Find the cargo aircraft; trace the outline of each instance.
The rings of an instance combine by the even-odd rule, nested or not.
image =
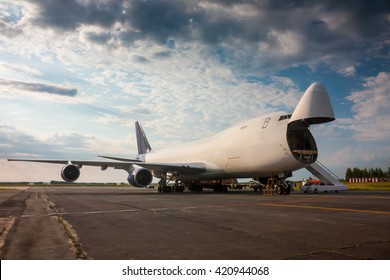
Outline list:
[[[176,181],[190,189],[199,191],[208,184],[216,191],[226,191],[228,187],[223,184],[225,179],[234,178],[252,178],[263,183],[271,178],[275,180],[274,190],[279,194],[290,194],[291,187],[284,180],[291,176],[293,171],[303,168],[315,162],[318,156],[317,145],[309,129],[311,125],[325,123],[335,120],[334,112],[327,91],[321,83],[313,83],[305,92],[292,114],[280,112],[251,119],[229,128],[211,137],[158,151],[153,151],[140,122],[135,122],[138,155],[134,159],[104,156],[105,161],[61,160],[43,159],[7,159],[11,161],[22,161],[60,164],[64,165],[61,172],[61,177],[68,182],[76,181],[79,177],[82,166],[99,166],[103,170],[109,168],[122,169],[128,172],[128,182],[135,187],[145,188],[152,183],[153,177],[160,178],[160,190],[170,192],[173,188],[165,182],[172,180]]]

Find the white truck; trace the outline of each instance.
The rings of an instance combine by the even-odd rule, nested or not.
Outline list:
[[[344,191],[348,190],[347,186],[344,185],[340,183],[339,185],[327,185],[323,184],[319,183],[321,184],[303,184],[300,189],[302,191],[305,193],[316,193],[323,192],[325,193],[333,191],[333,192]]]

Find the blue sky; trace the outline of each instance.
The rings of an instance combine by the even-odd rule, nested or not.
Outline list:
[[[211,1],[126,0],[9,1],[0,2],[0,181],[14,181],[27,180],[38,181],[59,180],[61,166],[40,164],[5,162],[6,155],[13,157],[77,159],[96,159],[97,154],[134,156],[136,152],[134,121],[141,120],[154,150],[209,136],[243,120],[274,111],[292,111],[306,88],[313,82],[318,81],[324,84],[330,94],[337,120],[331,123],[311,127],[320,150],[319,160],[342,178],[347,167],[380,167],[387,170],[390,165],[390,7],[387,1]],[[110,170],[103,172],[96,168],[83,167],[80,181],[125,181],[127,176],[123,171]],[[309,176],[306,172],[296,172],[294,178]]]

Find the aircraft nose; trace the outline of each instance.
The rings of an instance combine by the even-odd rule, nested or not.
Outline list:
[[[327,94],[327,90],[325,88],[321,83],[317,82],[316,82],[312,84],[311,84],[307,90],[308,91],[309,91],[322,94]]]
[[[335,116],[327,91],[324,86],[320,83],[316,82],[309,86],[299,102],[292,115],[289,122],[290,123],[297,121],[303,120],[310,124],[316,124],[323,123],[335,120]]]

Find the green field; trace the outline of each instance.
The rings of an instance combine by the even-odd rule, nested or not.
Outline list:
[[[390,182],[383,182],[377,183],[373,182],[363,183],[350,183],[346,182],[343,184],[347,185],[350,190],[390,190]]]

